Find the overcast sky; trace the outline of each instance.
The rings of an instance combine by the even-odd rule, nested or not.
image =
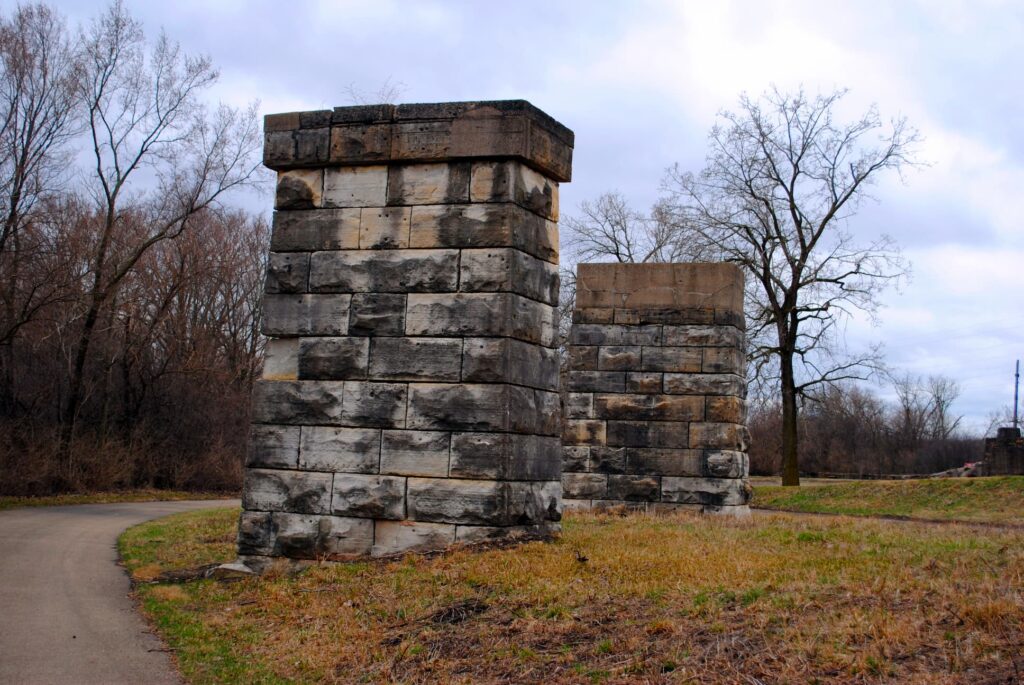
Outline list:
[[[956,408],[976,430],[986,427],[988,414],[1013,402],[1013,361],[1024,353],[1024,3],[972,1],[831,2],[709,1],[643,2],[570,2],[518,0],[514,2],[173,0],[169,2],[128,0],[127,5],[153,35],[161,28],[190,51],[208,53],[222,71],[214,96],[239,106],[258,98],[263,113],[352,105],[351,89],[371,94],[387,82],[401,85],[401,102],[526,98],[576,132],[573,181],[561,188],[562,214],[572,214],[581,201],[615,189],[640,209],[656,201],[665,169],[674,163],[698,172],[705,156],[707,132],[721,108],[733,108],[741,91],[757,95],[774,83],[784,90],[802,85],[811,92],[850,87],[845,103],[853,114],[876,102],[884,118],[906,115],[925,137],[920,156],[930,166],[883,182],[872,191],[878,202],[866,205],[849,226],[854,235],[888,234],[897,240],[914,267],[911,282],[885,296],[878,326],[855,321],[848,331],[851,344],[881,341],[892,366],[922,374],[941,374],[957,380],[963,391]],[[98,12],[103,2],[56,1],[74,24]]]

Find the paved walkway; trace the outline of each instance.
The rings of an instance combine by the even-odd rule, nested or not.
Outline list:
[[[116,537],[126,528],[146,520],[184,511],[238,504],[237,500],[102,504],[14,509],[0,512],[0,683],[100,685],[135,684],[176,684],[181,682],[161,641],[150,633],[129,595],[130,583],[126,572],[117,565]]]

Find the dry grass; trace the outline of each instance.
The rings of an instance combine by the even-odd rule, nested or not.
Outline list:
[[[412,556],[400,561],[332,565],[314,568],[295,578],[266,578],[227,584],[205,581],[182,585],[186,598],[143,585],[143,602],[177,652],[183,671],[192,682],[481,683],[1018,683],[1023,670],[1024,532],[927,526],[852,519],[806,519],[772,513],[745,523],[718,519],[576,516],[568,518],[559,541],[488,551],[458,550],[430,559]],[[156,563],[166,570],[175,563],[175,546],[187,538],[171,532],[181,526],[212,540],[229,536],[235,512],[224,510],[142,525],[122,547],[138,566]],[[183,550],[184,566],[231,557],[218,541],[204,554],[193,545]],[[145,549],[154,535],[165,542]]]
[[[217,492],[194,492],[152,489],[123,490],[46,496],[0,496],[0,511],[19,507],[58,506],[85,504],[157,501],[201,500],[210,499],[223,499],[231,497],[233,493]]]

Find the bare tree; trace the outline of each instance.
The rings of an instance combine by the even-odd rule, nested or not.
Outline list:
[[[846,91],[810,97],[801,92],[786,95],[774,89],[757,100],[742,95],[738,112],[724,111],[709,135],[710,147],[704,170],[697,175],[670,168],[665,184],[667,196],[659,207],[660,216],[674,227],[674,238],[683,250],[740,264],[747,271],[749,290],[747,318],[752,360],[760,378],[776,378],[782,406],[783,484],[798,485],[798,401],[816,388],[839,381],[862,378],[878,365],[877,349],[858,355],[847,355],[840,344],[842,322],[854,311],[875,314],[878,293],[907,269],[894,243],[887,236],[858,244],[845,227],[878,174],[911,166],[918,135],[902,118],[884,126],[874,106],[852,123],[837,122],[834,110]]]
[[[647,216],[631,207],[618,192],[606,192],[599,196],[596,201],[585,201],[581,203],[578,214],[565,217],[563,223],[568,232],[569,242],[571,246],[570,257],[577,262],[590,262],[613,261],[624,263],[671,262],[679,258],[679,243],[674,240],[673,227],[656,216]]]

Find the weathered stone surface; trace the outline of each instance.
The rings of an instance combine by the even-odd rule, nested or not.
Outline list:
[[[358,249],[359,243],[360,209],[320,209],[308,211],[278,211],[274,213],[271,243],[271,251],[280,252]]]
[[[474,384],[437,384],[415,383],[410,385],[408,416],[408,428],[443,430],[534,433],[545,427],[538,421],[536,391],[511,385],[499,384],[492,385]],[[550,434],[558,433],[552,430]]]
[[[443,477],[448,476],[451,433],[447,432],[414,430],[385,430],[383,436],[380,459],[380,472],[384,474],[433,477]]]
[[[593,393],[578,393],[570,392],[566,393],[564,407],[564,418],[569,419],[586,419],[593,418]]]
[[[662,331],[661,326],[635,326],[592,324],[579,324],[572,327],[570,335],[570,343],[574,345],[643,345],[654,346],[661,345]]]
[[[371,520],[277,512],[271,513],[244,511],[241,516],[239,528],[239,553],[243,555],[282,556],[298,559],[314,559],[337,560],[368,554],[373,541],[373,524]]]
[[[556,266],[515,249],[507,248],[462,249],[460,264],[460,281],[459,290],[463,292],[513,292],[553,306],[558,304],[559,274]]]
[[[606,435],[606,421],[587,419],[568,419],[563,422],[562,440],[565,445],[605,445],[607,440]]]
[[[473,165],[470,198],[474,202],[513,202],[541,216],[554,221],[558,221],[558,184],[530,168],[517,162],[481,162]]]
[[[702,466],[704,459],[701,450],[684,449],[670,449],[643,447],[631,447],[626,450],[626,471],[631,474],[645,474],[663,476],[699,476],[706,475]]]
[[[365,250],[409,248],[409,236],[411,208],[382,207],[384,208],[365,208],[361,210],[361,214],[359,234],[359,248]]]
[[[452,164],[414,164],[389,167],[387,205],[420,205],[465,203],[469,201],[469,186],[470,168],[468,163],[456,163]]]
[[[407,521],[380,521],[376,522],[375,541],[372,551],[372,556],[381,557],[412,552],[432,551],[442,549],[454,543],[456,528],[455,524],[431,523],[405,520]]]
[[[590,448],[585,446],[575,446],[563,445],[562,450],[562,467],[564,472],[585,472],[589,470],[589,462]]]
[[[525,526],[472,526],[462,525],[456,526],[456,543],[469,545],[504,540],[514,540],[524,538],[535,539],[539,537],[543,538],[560,529],[560,525],[548,523],[539,525]]]
[[[614,310],[610,308],[596,308],[574,309],[572,313],[572,324],[610,324],[614,323]]]
[[[349,381],[345,383],[343,409],[344,421],[346,425],[388,428],[400,428],[405,426],[407,385],[398,383],[386,383]]]
[[[283,511],[295,513],[318,514],[328,513],[333,475],[325,473],[250,468],[246,470],[242,502],[244,509],[258,511]]]
[[[312,425],[328,425],[341,423],[344,383],[329,381],[261,381],[254,384],[252,406],[253,421],[257,423]]]
[[[390,380],[459,381],[463,342],[460,338],[422,338],[386,337],[373,339],[371,347],[370,364],[370,374],[373,379]]]
[[[667,373],[664,377],[664,384],[665,392],[669,394],[710,395],[744,397],[746,390],[746,385],[743,378],[734,374],[675,373]]]
[[[497,526],[520,525],[527,522],[556,521],[561,519],[560,500],[561,491],[556,482],[503,482],[474,480],[409,478],[407,496],[408,516],[414,520],[464,524]]]
[[[357,158],[360,162],[375,161],[386,161],[390,158],[392,137],[392,132],[390,124],[357,124],[345,126],[332,126],[330,132],[329,161],[333,163],[342,163]]]
[[[298,465],[299,449],[299,426],[290,426],[252,424],[250,431],[246,463],[246,467],[277,468],[294,468]]]
[[[714,478],[746,478],[748,471],[748,457],[746,453],[738,451],[714,450],[705,450],[704,455],[704,471],[702,475]]]
[[[625,392],[636,394],[661,394],[663,391],[663,375],[658,372],[630,372],[626,374],[626,383]]]
[[[598,369],[604,371],[627,371],[640,369],[641,363],[641,346],[604,346],[599,348],[598,363]]]
[[[298,357],[298,377],[302,380],[331,380],[362,379],[366,378],[369,358],[369,339],[348,337],[322,337],[318,338],[301,338],[299,342]]]
[[[667,476],[662,479],[661,499],[666,502],[700,504],[715,506],[730,506],[745,505],[749,499],[749,486],[744,480],[736,479],[699,478],[687,477],[671,477]]]
[[[614,372],[596,371],[569,371],[568,376],[568,390],[574,392],[625,392],[626,373],[619,371]]]
[[[302,469],[338,473],[358,473],[369,474],[377,472],[380,457],[381,431],[376,429],[315,426],[303,426],[302,430],[299,465]]]
[[[613,309],[613,322],[617,324],[642,325],[647,324],[693,325],[713,324],[716,310],[712,307],[690,307],[684,308],[666,307],[634,309],[618,308]]]
[[[507,247],[520,250],[537,258],[558,265],[558,236],[557,223],[548,221],[517,206],[506,204],[485,204],[447,205],[412,206],[410,246],[414,248],[466,248]]]
[[[728,423],[710,423],[700,422],[690,424],[690,447],[700,448],[747,451],[748,437],[745,426]]]
[[[739,312],[743,311],[743,274],[738,266],[725,263],[703,264],[698,263],[680,264],[582,264],[578,266],[576,303],[579,308],[604,307],[635,309],[669,308],[682,309],[697,307],[720,308]]]
[[[719,396],[717,397],[707,397],[706,402],[706,420],[710,422],[737,423],[746,423],[746,403],[742,398],[733,396]]]
[[[561,428],[561,398],[557,392],[535,389],[533,392],[535,405],[537,414],[534,428],[531,432],[544,435],[559,435]]]
[[[350,296],[346,295],[300,294],[302,295],[268,294],[264,296],[263,325],[263,334],[270,336],[333,335],[343,335],[347,333]]]
[[[745,375],[746,369],[746,360],[742,350],[730,348],[705,348],[704,353],[702,370],[706,373],[717,373]]]
[[[728,347],[735,349],[741,349],[743,345],[743,334],[733,326],[665,326],[663,330],[664,344],[668,346]]]
[[[324,173],[323,186],[323,207],[381,207],[386,204],[388,177],[388,166],[359,166],[357,167],[339,167],[327,168]]]
[[[550,347],[554,345],[555,331],[554,321],[555,311],[553,307],[509,293],[459,293],[455,294],[410,294],[407,307],[406,326],[407,335],[432,335],[496,337],[510,337]]]
[[[242,511],[240,516],[237,539],[239,555],[271,555],[274,551],[274,531],[271,512]]]
[[[594,400],[594,418],[606,419],[656,421],[692,421],[704,419],[704,402],[702,397],[669,395],[596,394]]]
[[[404,336],[405,324],[406,295],[385,293],[357,293],[352,296],[348,332],[349,336]]]
[[[309,264],[309,254],[292,252],[278,253],[273,252],[269,254],[265,287],[265,293],[299,293],[306,292],[308,284]]]
[[[289,209],[314,209],[322,206],[323,198],[323,180],[324,172],[320,169],[297,169],[278,173],[275,204],[275,208],[280,210]]]
[[[656,476],[620,475],[608,475],[607,497],[612,500],[635,501],[648,501],[657,500],[661,491],[661,478]]]
[[[613,474],[621,474],[625,472],[626,468],[626,450],[622,448],[592,446],[590,450],[589,468],[591,472]]]
[[[574,371],[598,371],[598,359],[600,347],[596,346],[568,346],[567,350],[569,359],[568,369]]]
[[[607,493],[608,479],[608,474],[584,473],[571,473],[563,472],[561,481],[563,496],[572,499],[597,499],[605,497]]]
[[[262,378],[266,380],[298,380],[298,360],[299,338],[281,338],[268,340],[264,352],[264,362]]]
[[[644,347],[643,351],[642,370],[660,372],[701,372],[702,349],[687,347],[655,347]]]
[[[509,338],[466,338],[463,345],[462,362],[462,380],[468,382],[512,383],[547,390],[557,389],[559,361],[558,350]]]
[[[561,472],[561,445],[558,438],[504,433],[456,433],[452,435],[449,476],[456,478],[511,480],[528,480],[549,481],[558,479]]]
[[[635,447],[661,447],[668,448],[685,447],[689,446],[688,433],[688,424],[684,422],[662,421],[621,420],[607,422],[607,445],[612,446]]]
[[[314,253],[311,259],[310,274],[310,289],[315,292],[380,293],[431,292],[453,291],[457,288],[458,268],[458,252],[454,250],[390,250],[386,251],[335,251]]]
[[[394,476],[348,474],[335,474],[331,508],[333,514],[348,517],[399,520],[405,518],[405,498],[406,478]]]

